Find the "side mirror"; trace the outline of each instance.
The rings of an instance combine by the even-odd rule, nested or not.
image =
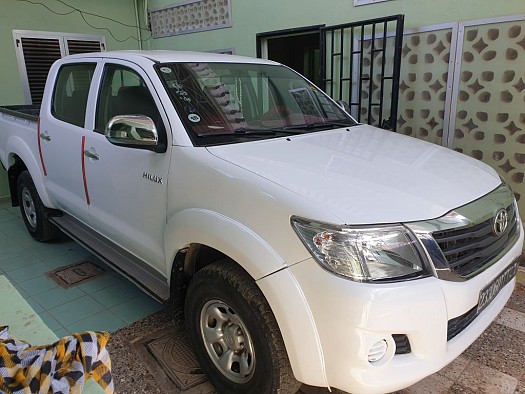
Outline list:
[[[157,129],[152,119],[143,115],[117,115],[110,119],[106,127],[105,136],[109,142],[116,145],[134,148],[145,149],[156,151],[159,144],[159,138]]]

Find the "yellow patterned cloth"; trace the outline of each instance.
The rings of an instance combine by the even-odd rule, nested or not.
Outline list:
[[[109,338],[109,333],[89,332],[84,332],[65,337],[51,345],[31,346],[26,342],[14,339],[9,335],[8,327],[0,326],[0,393],[13,394],[80,394],[87,380],[91,377],[109,394],[114,393],[110,358],[106,348],[106,344]]]

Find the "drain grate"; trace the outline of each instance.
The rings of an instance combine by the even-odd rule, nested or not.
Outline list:
[[[75,286],[103,275],[106,271],[101,267],[89,261],[85,261],[58,268],[52,271],[46,273],[46,275],[60,286],[64,288],[69,288]]]
[[[173,328],[156,334],[156,338],[151,339],[143,342],[147,349],[169,378],[180,390],[184,391],[202,384],[206,382],[206,378],[201,369],[189,345],[184,329],[180,328]],[[213,388],[208,391],[208,385],[199,388],[198,392],[214,392]]]

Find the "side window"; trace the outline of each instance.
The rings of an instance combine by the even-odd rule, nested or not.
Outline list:
[[[157,129],[162,133],[164,129],[160,114],[152,96],[142,77],[133,70],[119,65],[107,65],[105,68],[98,99],[96,114],[96,124],[95,131],[103,133],[107,124],[111,118],[117,115],[145,115],[151,118],[156,125]]]
[[[62,121],[73,124],[80,127],[84,127],[86,108],[90,85],[96,65],[93,63],[72,64],[61,67],[58,73],[53,95],[51,108],[53,116]]]

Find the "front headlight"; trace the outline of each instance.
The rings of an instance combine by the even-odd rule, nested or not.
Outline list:
[[[425,276],[429,274],[419,250],[419,244],[411,232],[401,225],[397,225],[366,227],[340,227],[325,223],[320,223],[296,217],[292,217],[291,223],[299,237],[317,262],[324,268],[333,273],[361,282],[402,280]]]

